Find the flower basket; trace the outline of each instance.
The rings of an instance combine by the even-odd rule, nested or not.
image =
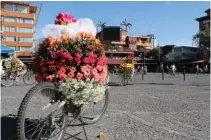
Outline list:
[[[96,30],[94,27],[93,22],[89,19],[81,19],[77,20],[71,15],[66,13],[60,12],[55,21],[55,25],[47,25],[43,30],[45,38],[39,45],[35,54],[35,58],[33,59],[32,68],[36,76],[35,78],[37,82],[44,82],[46,81],[54,83],[58,90],[56,91],[43,91],[42,90],[43,94],[53,92],[59,93],[59,98],[65,97],[69,102],[70,106],[80,106],[89,102],[94,101],[96,102],[102,99],[103,96],[106,89],[107,65],[103,46],[102,45],[99,40],[95,38]]]
[[[115,68],[115,70],[118,74],[119,76],[120,74],[120,78],[121,76],[123,80],[131,80],[134,74],[135,69],[134,67],[133,56],[131,56],[129,55],[127,59],[126,59],[120,64],[119,68]]]

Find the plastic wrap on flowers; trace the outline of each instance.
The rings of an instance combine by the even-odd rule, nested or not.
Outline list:
[[[77,105],[83,104],[92,101],[99,101],[103,97],[106,87],[107,67],[104,49],[102,45],[99,40],[95,38],[94,30],[95,32],[94,26],[91,20],[83,20],[70,19],[74,16],[69,16],[64,14],[59,14],[55,22],[58,24],[61,23],[71,27],[75,26],[75,24],[81,28],[74,31],[70,31],[61,32],[58,30],[55,31],[53,36],[50,36],[50,32],[44,35],[48,35],[39,45],[32,64],[33,70],[36,74],[36,81],[39,82],[47,81],[56,83],[60,92],[68,99],[72,102]],[[77,21],[84,21],[88,23],[87,26]],[[61,25],[56,25],[52,26],[46,26],[52,28]],[[46,29],[47,32],[51,30]],[[59,26],[58,29],[62,29]],[[65,16],[63,19],[62,15]],[[68,17],[67,20],[65,17]]]

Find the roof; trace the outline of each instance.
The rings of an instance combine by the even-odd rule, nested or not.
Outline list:
[[[208,15],[206,16],[201,17],[194,19],[197,21],[206,20],[210,18],[210,16]]]
[[[205,11],[206,13],[210,12],[210,8]]]

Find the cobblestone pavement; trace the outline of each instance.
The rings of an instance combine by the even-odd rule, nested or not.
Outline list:
[[[186,81],[183,81],[183,75],[181,74],[175,76],[165,75],[164,80],[162,80],[161,74],[148,73],[148,74],[144,76],[144,80],[141,80],[141,75],[135,75],[133,81],[126,86],[120,86],[120,78],[115,75],[110,75],[110,86],[109,91],[110,97],[107,111],[103,118],[98,122],[92,125],[84,126],[85,133],[82,126],[69,127],[67,131],[66,139],[69,135],[69,139],[81,139],[86,140],[86,136],[90,140],[100,139],[105,140],[209,140],[210,120],[210,83],[209,74],[201,75],[186,74]],[[1,105],[2,140],[13,140],[16,132],[15,127],[15,117],[20,103],[25,94],[30,88],[30,86],[26,86],[21,83],[20,85],[7,88],[3,87],[1,90]],[[99,132],[102,132],[106,135],[102,138],[96,138]],[[70,136],[78,133],[81,133],[74,138]]]

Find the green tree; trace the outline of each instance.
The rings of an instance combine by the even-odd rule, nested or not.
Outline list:
[[[159,48],[154,48],[146,54],[146,57],[150,57],[155,58],[153,59],[160,61],[158,60],[162,61],[163,55],[163,53],[161,49]]]
[[[132,24],[128,22],[127,22],[126,18],[123,22],[122,20],[121,26],[124,26],[125,27],[125,31],[128,31],[128,27],[130,29],[131,26],[132,28]]]
[[[193,36],[193,43],[197,46],[201,48],[203,48],[201,47],[208,48],[206,47],[210,48],[210,29],[202,31],[200,31]]]
[[[200,31],[193,36],[193,44],[195,44],[198,48],[199,46],[199,57],[205,59],[209,59],[210,57],[210,29],[206,30]]]

